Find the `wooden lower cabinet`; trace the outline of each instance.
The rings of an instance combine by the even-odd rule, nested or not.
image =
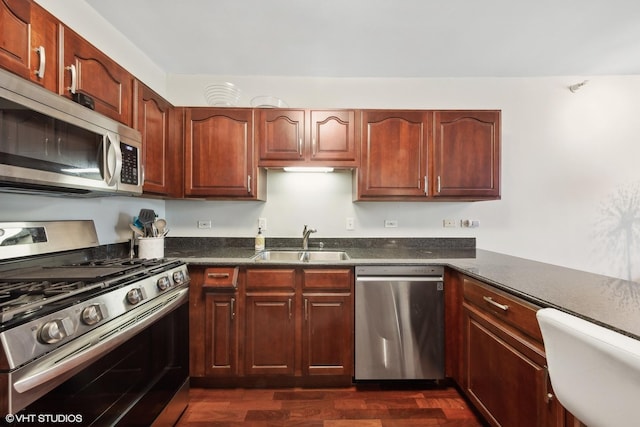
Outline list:
[[[251,295],[245,297],[246,311],[245,341],[246,345],[245,362],[245,374],[250,375],[293,375],[295,371],[295,347],[296,343],[295,322],[293,311],[294,293],[272,293],[263,295]]]
[[[564,426],[565,411],[554,397],[548,376],[542,340],[535,316],[538,307],[496,290],[473,279],[464,277],[462,281],[464,298],[462,314],[462,388],[472,403],[492,426]]]
[[[190,306],[191,377],[200,385],[350,385],[353,374],[353,306],[352,293],[354,276],[352,268],[274,268],[192,267],[190,273],[192,279]],[[230,287],[224,284],[233,280],[238,286]]]
[[[204,374],[208,376],[230,376],[237,375],[238,371],[237,345],[238,339],[238,331],[236,313],[237,293],[207,292],[205,296],[205,311],[206,315],[205,326],[205,341],[204,357],[205,363]]]

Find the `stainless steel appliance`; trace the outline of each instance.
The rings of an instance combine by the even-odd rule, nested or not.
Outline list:
[[[0,191],[11,192],[83,196],[90,196],[112,194],[141,195],[143,186],[141,139],[139,132],[10,73],[0,69]]]
[[[0,264],[0,413],[12,415],[14,420],[37,420],[44,415],[56,414],[80,425],[150,425],[168,420],[173,425],[186,406],[188,397],[188,294],[189,276],[184,262],[174,259],[95,258],[97,235],[92,221],[60,221],[56,222],[0,223],[0,254],[3,260]],[[16,252],[38,254],[9,259],[4,258],[9,248]],[[77,250],[69,250],[70,240]]]
[[[356,266],[355,303],[355,380],[406,380],[421,379],[438,380],[444,378],[444,287],[442,267],[417,266],[394,266]]]

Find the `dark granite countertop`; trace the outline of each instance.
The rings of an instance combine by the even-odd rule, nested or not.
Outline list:
[[[475,249],[475,239],[446,238],[442,239],[325,239],[324,250],[346,250],[351,260],[313,263],[319,265],[428,264],[446,265],[542,307],[555,307],[640,340],[640,283],[632,282],[479,249]],[[211,265],[264,265],[293,264],[251,260],[254,253],[251,239],[191,238],[168,238],[164,255],[182,258],[190,264]],[[266,249],[299,248],[300,239],[268,239]],[[321,250],[314,246],[311,250]]]

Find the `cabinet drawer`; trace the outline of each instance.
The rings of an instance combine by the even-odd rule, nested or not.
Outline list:
[[[247,289],[261,289],[272,288],[283,289],[281,288],[291,289],[295,289],[295,269],[248,269],[246,273],[247,281],[246,279]]]
[[[465,277],[463,281],[464,298],[480,308],[523,332],[541,343],[542,337],[536,318],[536,313],[539,307],[524,301],[515,297],[474,280]]]
[[[203,287],[205,290],[209,290],[229,288],[237,288],[238,271],[238,267],[216,267],[214,268],[207,268],[204,270]]]
[[[305,269],[303,272],[303,288],[330,289],[339,289],[350,290],[352,281],[352,269]]]

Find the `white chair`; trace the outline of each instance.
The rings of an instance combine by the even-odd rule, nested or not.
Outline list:
[[[589,427],[619,427],[640,425],[640,341],[555,309],[547,308],[537,311],[537,317],[543,337],[550,379],[556,396],[560,403],[575,416]]]

